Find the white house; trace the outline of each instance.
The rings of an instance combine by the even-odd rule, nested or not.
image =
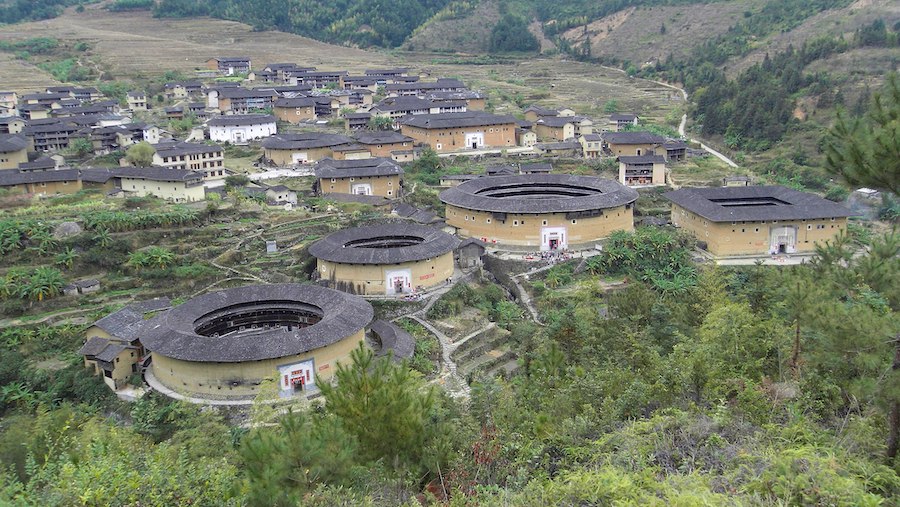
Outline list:
[[[213,118],[207,122],[211,140],[219,142],[228,142],[234,144],[241,144],[253,139],[258,139],[268,137],[277,133],[276,118],[271,115],[249,114],[251,115],[226,115]]]

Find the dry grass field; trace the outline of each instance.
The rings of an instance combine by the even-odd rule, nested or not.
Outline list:
[[[424,75],[458,77],[473,87],[487,93],[498,112],[520,113],[519,104],[539,103],[543,105],[573,107],[580,113],[601,117],[606,101],[615,100],[621,111],[635,111],[648,117],[661,119],[672,108],[681,105],[680,96],[651,82],[629,78],[620,72],[595,65],[550,58],[519,60],[514,63],[495,65],[440,64],[436,62],[449,57],[441,54],[395,51],[368,51],[326,44],[307,38],[280,32],[253,32],[248,25],[215,19],[162,20],[152,18],[148,12],[113,13],[89,5],[83,14],[70,9],[64,15],[52,20],[0,27],[0,40],[21,40],[37,37],[53,37],[66,43],[85,42],[91,46],[85,55],[116,79],[139,79],[158,75],[167,70],[178,70],[190,73],[212,56],[231,55],[250,56],[257,67],[269,62],[293,62],[312,65],[324,69],[345,69],[355,73],[377,66],[407,66]],[[24,91],[36,89],[53,82],[45,72],[11,59],[11,55],[0,53],[0,87]]]
[[[761,4],[760,0],[732,0],[734,1],[673,6],[629,8],[588,24],[586,35],[582,26],[565,32],[564,37],[576,44],[580,44],[586,36],[591,38],[592,55],[597,56],[610,56],[630,61],[639,66],[645,62],[665,59],[670,52],[677,58],[687,56],[695,46],[725,31],[743,16],[743,11],[754,10]],[[665,24],[665,34],[661,29]]]
[[[36,67],[15,58],[12,53],[0,52],[0,89],[19,92],[36,91],[59,83],[48,73]]]
[[[355,67],[362,65],[370,67],[395,63],[385,54],[335,46],[294,35],[277,32],[253,32],[249,26],[239,23],[214,19],[161,20],[152,18],[148,12],[111,13],[96,6],[88,6],[82,14],[70,9],[62,16],[51,20],[0,27],[0,40],[21,40],[36,37],[52,37],[57,39],[87,42],[92,47],[88,54],[109,69],[115,77],[136,77],[160,74],[167,70],[191,71],[204,65],[207,59],[214,56],[249,56],[257,65],[273,62],[297,62],[328,69]],[[4,71],[1,81],[6,82],[8,77]]]

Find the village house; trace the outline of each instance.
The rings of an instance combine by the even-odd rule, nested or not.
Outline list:
[[[355,143],[352,139],[342,135],[318,133],[302,133],[300,134],[282,134],[269,137],[263,140],[261,144],[264,151],[264,155],[272,164],[280,166],[305,164],[315,162],[327,158],[334,157],[334,148]]]
[[[525,109],[524,114],[526,120],[534,122],[544,117],[566,117],[570,118],[575,116],[574,110],[566,108],[560,109],[555,109],[545,108],[540,106],[532,105]]]
[[[670,139],[665,142],[663,146],[666,152],[666,160],[669,162],[675,162],[684,160],[686,157],[687,145],[683,140],[675,139]]]
[[[72,194],[82,190],[83,186],[78,169],[60,169],[58,170],[31,170],[27,171],[17,170],[0,170],[0,188],[12,194],[50,195],[65,194]]]
[[[345,126],[345,130],[358,130],[367,128],[372,117],[371,113],[365,112],[360,113],[348,113],[344,114]]]
[[[165,97],[170,100],[175,99],[184,99],[190,97],[200,97],[203,93],[203,87],[201,81],[183,81],[181,82],[170,82],[165,84],[164,91]]]
[[[466,105],[465,101],[441,101],[437,102],[410,96],[401,96],[399,97],[388,97],[384,99],[370,108],[369,113],[375,116],[386,117],[396,120],[408,115],[434,114],[464,112],[466,111]]]
[[[636,127],[639,123],[639,119],[637,115],[633,114],[622,114],[616,113],[610,115],[605,131],[612,132],[619,132],[628,127]]]
[[[19,164],[28,162],[28,155],[30,143],[27,137],[21,134],[0,134],[0,170],[5,169],[17,169]]]
[[[582,144],[577,140],[571,139],[566,141],[542,143],[538,143],[534,145],[535,151],[540,154],[549,156],[576,157],[582,154]]]
[[[605,150],[609,155],[618,156],[665,155],[665,149],[662,147],[665,141],[663,137],[649,132],[637,131],[629,132],[607,133],[603,135],[603,139],[605,146]]]
[[[480,177],[480,175],[470,174],[448,174],[441,176],[439,182],[439,186],[444,187],[454,187],[466,181]]]
[[[464,101],[466,105],[466,110],[477,111],[484,111],[486,104],[486,97],[482,94],[478,92],[470,90],[464,90],[460,91],[431,91],[423,94],[421,98],[435,102],[451,101],[450,102]]]
[[[367,159],[373,157],[367,147],[357,143],[347,145],[337,146],[332,149],[334,154],[333,157],[336,160],[354,160]]]
[[[316,164],[315,173],[317,181],[317,189],[320,194],[347,194],[357,196],[378,196],[390,199],[400,198],[401,192],[403,169],[391,159],[383,158],[371,158],[360,160],[345,160],[341,161],[330,159],[321,160]]]
[[[230,115],[214,117],[208,121],[210,140],[218,142],[228,142],[234,144],[243,144],[250,140],[268,137],[277,133],[276,118],[271,115],[257,115]]]
[[[207,90],[207,108],[216,109],[224,113],[237,114],[246,114],[256,110],[265,110],[273,107],[275,101],[278,97],[278,93],[271,88],[261,89],[247,89],[239,87],[218,87]]]
[[[22,118],[17,116],[1,117],[0,120],[0,134],[15,134],[22,133],[26,126],[26,121]]]
[[[516,146],[516,119],[509,115],[496,115],[484,112],[468,111],[469,112],[418,115],[408,116],[400,121],[402,134],[411,137],[417,143],[427,144],[440,154],[468,149],[503,148]]]
[[[363,132],[355,135],[357,143],[367,148],[373,157],[383,157],[394,158],[394,153],[398,151],[405,151],[411,149],[414,144],[414,140],[410,137],[394,131],[384,131],[380,132]]]
[[[102,376],[104,381],[110,389],[117,390],[124,387],[129,377],[139,372],[146,352],[141,344],[140,339],[148,316],[171,307],[171,300],[163,298],[131,304],[93,323],[86,331],[86,341],[77,354],[84,356],[84,366],[93,370],[94,374]]]
[[[23,134],[30,138],[34,150],[40,152],[44,152],[64,150],[69,147],[70,141],[77,138],[87,139],[90,135],[90,128],[78,125],[74,122],[48,119],[44,122],[38,123],[32,122],[23,130]]]
[[[221,74],[229,76],[241,74],[248,74],[251,70],[251,62],[250,58],[244,57],[215,57],[206,61],[206,69],[216,71]]]
[[[718,257],[802,253],[814,252],[816,245],[833,239],[847,228],[847,219],[852,213],[843,206],[810,193],[801,192],[781,186],[743,186],[711,188],[684,188],[663,194],[672,203],[671,220],[674,225],[687,231],[704,244],[709,252]]]
[[[175,141],[159,142],[154,146],[156,151],[153,157],[153,165],[185,171],[195,171],[201,173],[205,180],[220,179],[227,176],[224,164],[224,153],[222,147],[215,145]]]
[[[104,96],[96,87],[81,87],[64,85],[62,86],[55,86],[46,88],[46,93],[57,93],[66,94],[79,101],[97,101],[103,98]]]
[[[432,82],[409,82],[389,84],[385,85],[385,93],[389,96],[421,96],[428,93],[439,92],[459,92],[468,90],[464,83],[456,79],[446,78],[442,78]]]
[[[145,93],[140,91],[132,91],[127,93],[126,98],[127,104],[129,109],[133,111],[145,111],[148,109],[147,98]]]
[[[602,137],[598,134],[586,134],[579,137],[578,140],[582,147],[582,154],[585,159],[592,159],[599,158],[602,154]]]
[[[665,165],[666,161],[662,155],[643,155],[639,156],[621,156],[617,158],[619,165],[619,182],[627,186],[665,185],[666,181],[666,169]]]
[[[542,162],[536,163],[519,164],[519,173],[527,175],[528,174],[548,174],[552,172],[552,166],[550,163]]]
[[[299,73],[294,74],[290,81],[291,84],[304,84],[309,85],[314,89],[320,89],[330,87],[339,88],[343,88],[343,78],[350,74],[346,71],[309,71],[311,72]]]
[[[50,106],[47,106],[39,104],[22,104],[17,107],[17,110],[22,117],[28,120],[35,120],[48,119],[50,116]]]
[[[573,117],[562,117],[549,116],[543,117],[536,120],[533,128],[539,140],[544,141],[564,141],[575,137],[575,129]]]
[[[18,96],[16,92],[12,91],[0,91],[0,107],[11,110],[15,110],[18,103]]]
[[[316,119],[316,101],[308,97],[297,97],[295,98],[279,98],[275,100],[273,107],[273,113],[279,120],[294,124],[298,124],[302,122],[312,121]]]
[[[152,195],[159,198],[175,202],[193,202],[205,200],[204,174],[198,172],[155,166],[149,167],[122,167],[109,169],[109,174],[117,182],[116,187],[121,189],[125,195],[145,196]],[[85,169],[85,173],[92,172]]]

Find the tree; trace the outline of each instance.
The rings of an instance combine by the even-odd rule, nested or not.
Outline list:
[[[153,155],[155,154],[155,150],[152,145],[146,142],[140,142],[131,146],[127,149],[125,157],[129,164],[136,167],[150,167],[153,163]]]
[[[244,174],[234,174],[226,177],[225,180],[226,188],[230,189],[239,187],[243,187],[247,186],[250,182],[249,177]]]
[[[240,450],[246,470],[246,483],[250,505],[289,506],[299,505],[304,496],[321,484],[340,485],[346,482],[356,462],[357,442],[344,428],[340,419],[333,416],[324,416],[308,413],[301,414],[289,413],[280,420],[277,429],[264,428],[254,432],[244,439]]]
[[[73,267],[74,263],[79,257],[80,255],[70,247],[66,247],[64,251],[56,255],[55,260],[55,264],[70,269]]]
[[[536,51],[540,49],[540,44],[536,37],[528,30],[528,25],[525,19],[508,13],[504,15],[493,29],[490,38],[490,52],[497,52],[524,51]]]
[[[825,148],[826,154],[826,169],[853,185],[883,190],[896,194],[900,193],[900,79],[896,73],[891,73],[882,91],[875,94],[867,112],[862,118],[849,119],[843,114],[839,113],[837,123],[829,132]]]
[[[370,130],[379,131],[392,130],[394,122],[390,117],[382,116],[378,116],[374,116],[368,121],[367,128]]]
[[[433,424],[429,419],[429,413],[435,402],[435,394],[433,388],[425,386],[423,382],[404,365],[396,365],[386,358],[375,358],[374,353],[361,344],[352,352],[350,365],[339,364],[335,374],[337,387],[325,383],[319,384],[326,400],[326,410],[337,416],[343,423],[347,431],[359,441],[361,457],[371,460],[383,459],[397,471],[410,466],[422,465],[422,452]]]
[[[94,148],[93,145],[89,139],[82,138],[78,138],[73,140],[70,144],[70,149],[76,157],[83,157],[93,153]]]

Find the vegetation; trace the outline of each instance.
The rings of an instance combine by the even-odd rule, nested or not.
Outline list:
[[[258,30],[278,30],[299,34],[329,42],[348,43],[365,47],[370,46],[395,47],[403,43],[413,30],[445,6],[449,0],[395,0],[379,9],[372,9],[370,4],[357,0],[344,0],[337,3],[325,4],[308,0],[291,0],[287,2],[272,3],[265,0],[228,0],[222,1],[200,0],[160,0],[153,11],[156,17],[186,17],[206,15],[239,21],[252,25]]]
[[[528,24],[526,20],[519,16],[508,13],[506,13],[494,27],[491,33],[489,50],[492,52],[523,52],[536,51],[540,49],[540,44],[536,37],[528,30]]]
[[[144,141],[128,147],[125,154],[125,158],[130,165],[137,167],[150,167],[153,163],[153,157],[156,152],[152,145]]]
[[[15,22],[49,19],[58,16],[65,7],[79,3],[80,0],[14,0],[0,4],[0,18],[5,23],[17,23]]]

